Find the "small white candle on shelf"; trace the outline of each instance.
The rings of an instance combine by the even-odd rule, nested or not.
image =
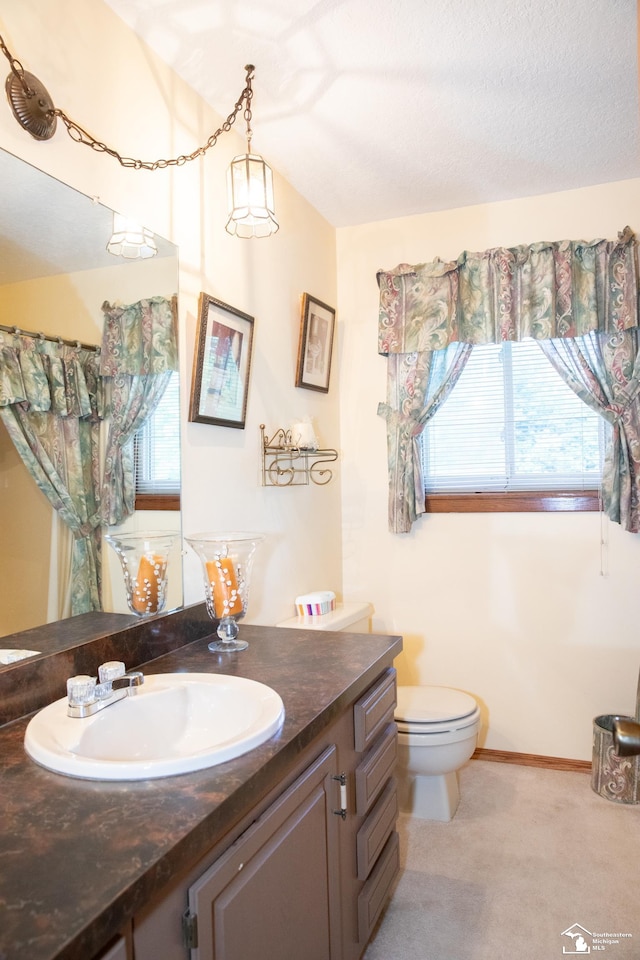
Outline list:
[[[291,441],[294,446],[304,450],[317,450],[319,445],[311,419],[308,417],[301,420],[292,422],[290,429]]]

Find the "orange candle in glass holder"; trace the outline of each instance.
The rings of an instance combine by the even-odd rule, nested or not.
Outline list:
[[[210,582],[215,615],[220,618],[241,614],[243,609],[242,600],[238,591],[238,582],[231,558],[218,558],[206,562],[207,575]]]
[[[161,597],[160,584],[165,578],[167,562],[162,555],[143,555],[140,560],[137,577],[133,588],[132,603],[134,609],[139,612],[155,613],[158,609],[159,600]]]

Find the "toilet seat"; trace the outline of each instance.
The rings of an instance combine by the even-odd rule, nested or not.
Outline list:
[[[398,686],[395,716],[399,732],[404,733],[417,733],[428,735],[462,730],[477,723],[480,713],[479,706],[473,697],[459,690],[435,685],[423,686]]]

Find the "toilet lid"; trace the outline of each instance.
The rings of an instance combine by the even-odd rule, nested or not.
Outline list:
[[[395,719],[403,721],[425,723],[432,723],[451,720],[457,720],[468,716],[477,709],[477,703],[472,696],[456,689],[432,685],[424,686],[397,686],[397,705],[395,711]]]

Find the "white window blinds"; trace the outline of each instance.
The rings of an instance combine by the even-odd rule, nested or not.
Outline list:
[[[535,342],[526,341],[474,346],[467,364],[447,400],[428,423],[422,434],[423,469],[426,493],[464,493],[504,491],[585,490],[599,487],[602,469],[601,454],[605,421],[566,386]]]
[[[174,371],[161,400],[153,414],[145,423],[135,436],[136,493],[141,494],[172,495],[180,493],[180,436],[179,373]]]

